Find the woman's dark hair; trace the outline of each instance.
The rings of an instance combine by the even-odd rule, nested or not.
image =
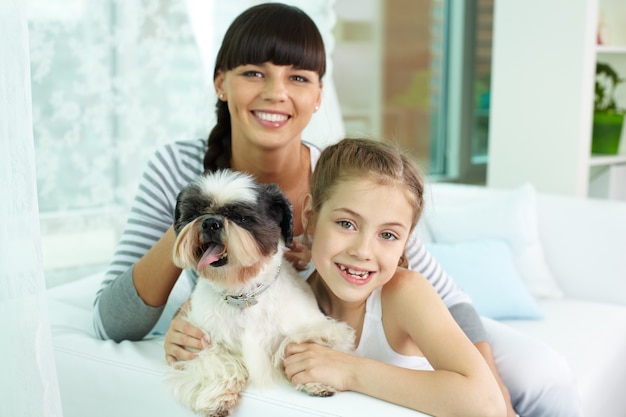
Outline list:
[[[215,63],[214,78],[218,75],[218,71],[225,72],[242,65],[270,62],[276,65],[292,65],[298,69],[317,71],[321,81],[326,69],[326,53],[320,32],[310,17],[297,7],[278,3],[266,3],[249,8],[237,17],[230,26],[225,35]],[[231,120],[227,103],[218,99],[216,106],[217,121],[208,138],[208,150],[204,158],[204,171],[208,172],[230,167],[231,151]]]

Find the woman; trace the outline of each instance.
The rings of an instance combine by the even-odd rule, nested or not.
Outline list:
[[[171,261],[174,234],[172,228],[176,197],[181,188],[202,172],[226,167],[251,173],[261,182],[278,184],[293,204],[294,218],[300,218],[303,198],[309,191],[311,173],[320,151],[301,140],[302,131],[321,104],[322,79],[326,71],[325,51],[321,35],[312,20],[299,9],[282,4],[263,4],[244,11],[229,27],[217,56],[214,74],[214,84],[217,94],[217,122],[207,141],[202,139],[173,143],[157,151],[145,171],[123,235],[96,299],[94,309],[94,323],[97,335],[103,339],[124,340],[140,340],[150,332],[162,315],[167,299],[182,272]],[[407,245],[406,255],[412,268],[425,276],[435,288],[452,315],[489,364],[507,401],[510,416],[514,415],[512,403],[520,414],[531,416],[577,416],[575,390],[567,369],[561,368],[554,352],[506,328],[489,334],[496,343],[502,331],[508,332],[506,340],[530,346],[523,357],[501,354],[507,385],[514,388],[512,400],[498,372],[488,336],[470,300],[443,271],[414,235]],[[207,341],[202,333],[182,320],[174,319],[166,335],[165,349],[168,362],[193,358],[188,348],[200,349]],[[290,260],[296,263],[295,256],[306,256],[301,246],[293,247]],[[181,275],[193,286],[197,277],[189,270]],[[293,235],[302,235],[301,225],[296,225]]]

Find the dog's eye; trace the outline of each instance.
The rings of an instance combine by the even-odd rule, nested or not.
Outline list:
[[[238,224],[243,225],[248,224],[252,222],[252,218],[251,216],[239,215],[240,216],[236,216],[233,220]]]

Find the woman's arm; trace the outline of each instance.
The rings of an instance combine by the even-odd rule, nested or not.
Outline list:
[[[118,340],[140,340],[152,329],[158,320],[173,286],[180,275],[180,269],[174,266],[171,257],[174,235],[172,228],[176,198],[181,188],[202,172],[202,160],[206,142],[201,140],[172,143],[162,148],[151,158],[143,175],[122,236],[94,303],[94,325],[96,333],[100,338]]]
[[[373,360],[339,352],[313,344],[289,345],[285,361],[285,369],[292,383],[297,384],[316,381],[328,384],[340,390],[350,390],[362,393],[436,416],[505,416],[505,405],[497,384],[486,363],[455,322],[431,286],[422,277],[408,276],[409,280],[404,279],[389,288],[383,302],[383,314],[394,321],[394,332],[405,330],[433,366],[434,371],[419,371],[402,368]]]
[[[157,307],[164,306],[182,270],[174,265],[172,258],[173,249],[176,236],[172,226],[170,226],[165,233],[145,255],[137,261],[133,270],[133,282],[136,289],[137,293],[144,303],[150,306]],[[153,279],[158,276],[160,279]]]

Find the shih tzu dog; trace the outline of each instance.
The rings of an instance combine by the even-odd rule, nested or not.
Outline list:
[[[283,257],[286,246],[292,242],[293,216],[290,203],[277,186],[259,184],[249,175],[229,170],[224,170],[203,175],[182,190],[177,199],[174,229],[177,235],[173,255],[174,263],[181,268],[191,268],[198,272],[199,279],[192,295],[190,311],[185,314],[187,320],[208,334],[211,345],[200,351],[195,359],[178,363],[169,370],[165,380],[168,388],[180,403],[197,413],[207,416],[229,416],[240,401],[240,393],[249,384],[263,387],[286,378],[283,367],[284,351],[289,343],[314,342],[343,351],[352,351],[355,335],[349,326],[325,316],[319,309],[313,293],[305,281]],[[333,388],[316,383],[295,387],[313,396],[329,396],[335,392]]]

